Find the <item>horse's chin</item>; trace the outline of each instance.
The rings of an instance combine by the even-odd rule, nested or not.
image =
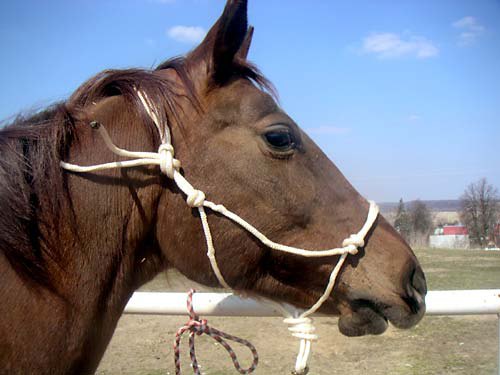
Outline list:
[[[340,316],[338,323],[340,332],[345,335],[351,337],[361,336],[370,334],[375,335],[381,334],[385,332],[388,326],[388,320],[380,311],[370,304],[360,304],[354,308],[343,312]]]

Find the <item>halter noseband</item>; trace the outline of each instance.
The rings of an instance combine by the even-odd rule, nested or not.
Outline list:
[[[138,96],[144,108],[158,129],[161,139],[161,144],[157,152],[132,152],[117,147],[112,141],[104,126],[94,121],[90,123],[93,129],[97,130],[110,150],[117,155],[135,159],[88,166],[81,166],[60,161],[60,165],[64,169],[78,173],[120,168],[124,168],[148,165],[158,165],[162,173],[174,181],[179,188],[186,196],[186,202],[189,207],[198,209],[207,245],[207,256],[215,275],[222,286],[228,289],[232,289],[225,280],[218,266],[215,255],[215,250],[205,208],[215,211],[236,223],[249,232],[263,244],[268,247],[275,250],[306,257],[322,257],[340,255],[339,260],[332,271],[327,285],[324,292],[317,302],[307,310],[300,313],[296,309],[292,314],[284,304],[275,304],[287,318],[283,321],[290,325],[289,329],[293,336],[301,339],[299,352],[295,367],[295,374],[304,374],[307,368],[307,361],[311,348],[311,342],[318,338],[314,331],[312,319],[308,317],[317,311],[330,295],[334,287],[337,276],[348,254],[358,254],[358,248],[364,246],[366,236],[376,221],[379,211],[378,207],[373,201],[369,201],[369,209],[366,220],[359,232],[351,235],[342,242],[342,247],[323,250],[308,250],[285,245],[274,242],[242,218],[222,205],[206,200],[205,194],[200,190],[195,189],[179,171],[181,166],[180,161],[176,159],[171,140],[170,129],[166,124],[163,131],[154,105],[144,91],[136,90]]]

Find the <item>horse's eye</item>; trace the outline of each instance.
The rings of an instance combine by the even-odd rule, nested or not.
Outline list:
[[[281,129],[276,129],[268,131],[264,135],[265,139],[270,146],[279,151],[287,151],[295,148],[295,143],[294,136],[288,128],[279,128]]]

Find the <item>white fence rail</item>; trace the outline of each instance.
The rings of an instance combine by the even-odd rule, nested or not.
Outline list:
[[[480,315],[493,314],[498,316],[498,374],[500,375],[500,289],[492,289],[488,290],[466,290],[444,291],[429,291],[426,298],[427,315]],[[230,293],[196,293],[193,297],[193,308],[200,316],[241,316],[264,317],[281,316],[280,311],[264,301],[252,299],[244,299]],[[136,292],[129,301],[124,312],[128,314],[174,315],[186,315],[186,293]]]

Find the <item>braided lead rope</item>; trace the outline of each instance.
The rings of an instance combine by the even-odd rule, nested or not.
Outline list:
[[[195,351],[195,336],[198,335],[206,334],[221,344],[229,354],[236,370],[241,374],[250,374],[256,369],[259,360],[256,348],[248,341],[226,333],[208,326],[206,319],[201,319],[195,312],[193,306],[193,295],[196,291],[192,289],[188,292],[187,299],[187,308],[189,315],[189,321],[177,331],[174,344],[174,358],[176,375],[181,375],[180,350],[180,344],[182,333],[189,331],[189,343],[190,355],[193,371],[195,375],[201,375]],[[246,369],[242,368],[233,349],[224,339],[233,341],[239,343],[248,347],[252,354],[253,358],[251,366]]]
[[[168,126],[162,131],[154,105],[143,91],[136,90],[143,106],[159,131],[162,143],[159,148],[157,153],[147,152],[133,152],[122,149],[113,144],[104,126],[94,121],[90,125],[100,134],[108,148],[117,155],[137,159],[87,166],[81,166],[60,161],[61,168],[77,173],[149,165],[159,165],[161,172],[174,181],[179,188],[186,196],[186,202],[189,207],[198,209],[207,245],[207,256],[215,275],[222,286],[228,289],[232,289],[225,280],[216,261],[214,246],[210,228],[204,207],[219,213],[236,223],[249,232],[266,246],[275,250],[306,257],[322,257],[340,255],[340,259],[332,271],[329,281],[323,294],[311,308],[300,315],[287,318],[286,323],[291,325],[290,329],[293,335],[301,339],[296,368],[296,374],[304,374],[311,346],[311,342],[318,337],[311,333],[314,329],[311,319],[305,321],[301,320],[314,313],[330,295],[334,287],[337,276],[348,254],[357,255],[358,248],[364,246],[364,240],[377,218],[379,210],[375,202],[369,200],[369,209],[365,223],[359,232],[351,235],[343,241],[341,248],[337,248],[322,250],[308,250],[280,244],[270,240],[261,232],[238,215],[227,209],[222,205],[208,201],[202,191],[194,188],[179,171],[181,164],[174,156],[174,149],[171,143],[170,131]]]

